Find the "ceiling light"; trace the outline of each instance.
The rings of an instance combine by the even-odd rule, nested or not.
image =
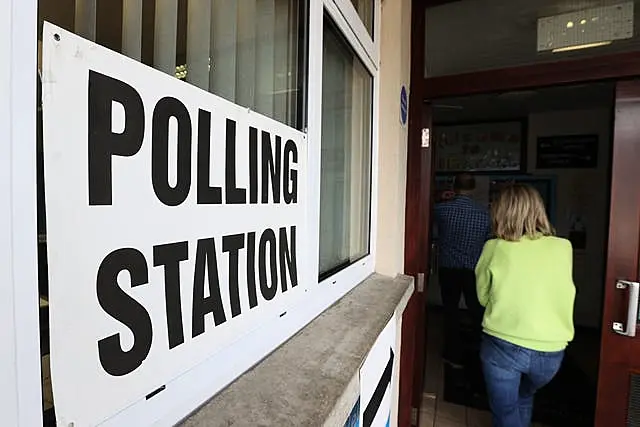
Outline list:
[[[611,41],[605,41],[603,42],[591,43],[578,45],[570,46],[554,49],[551,51],[554,53],[564,52],[583,49],[599,47],[609,45],[613,42]]]
[[[634,9],[634,1],[627,1],[618,5],[596,7],[542,18],[538,18],[537,39],[537,51],[541,52],[564,48],[571,50],[576,48],[573,46],[590,45],[584,47],[593,47],[592,44],[634,38]]]

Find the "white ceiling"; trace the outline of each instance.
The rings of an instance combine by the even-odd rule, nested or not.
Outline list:
[[[615,42],[609,46],[554,54],[550,52],[539,54],[537,50],[537,19],[550,16],[602,6],[619,4],[629,0],[464,0],[426,9],[426,76],[431,77],[515,66],[541,62],[548,62],[571,58],[593,56],[611,53],[640,50],[639,24],[640,18],[640,0],[634,0],[634,38]]]

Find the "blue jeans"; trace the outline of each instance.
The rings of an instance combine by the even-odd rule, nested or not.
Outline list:
[[[559,370],[564,356],[564,351],[554,352],[541,352],[527,349],[494,337],[484,334],[482,341],[480,353],[490,406],[492,411],[494,427],[529,427],[531,423],[534,395],[537,390],[549,383]]]

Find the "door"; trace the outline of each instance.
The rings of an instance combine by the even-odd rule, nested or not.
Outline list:
[[[640,228],[640,178],[638,171],[640,164],[640,80],[618,82],[616,89],[616,96],[612,164],[611,203],[605,286],[596,417],[596,427],[640,426],[640,331],[636,334],[638,315],[638,299]]]
[[[430,227],[432,166],[432,150],[430,139],[432,122],[431,117],[431,105],[420,102],[410,115],[408,142],[405,225],[405,273],[415,278],[415,290],[404,312],[402,322],[402,336],[400,373],[399,426],[418,425],[419,410],[422,399],[424,384],[426,325],[426,280],[428,276],[429,258]]]

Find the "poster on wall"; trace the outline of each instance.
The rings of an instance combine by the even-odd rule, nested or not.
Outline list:
[[[437,145],[436,156],[436,169],[438,173],[469,172],[488,172],[519,171],[523,169],[522,159],[523,155],[524,121],[506,121],[504,122],[493,122],[466,124],[438,125],[434,126],[434,140]]]
[[[52,383],[58,425],[95,426],[131,405],[152,399],[175,379],[284,312],[304,294],[303,270],[307,179],[305,136],[300,132],[51,25],[44,24],[43,77],[44,146],[48,245]]]
[[[536,152],[536,169],[581,169],[596,168],[598,163],[598,143],[599,137],[596,133],[589,135],[565,135],[540,137],[537,139]]]
[[[388,427],[390,423],[393,383],[395,375],[394,371],[396,352],[396,319],[394,315],[377,338],[373,346],[364,361],[360,369],[360,427]]]

